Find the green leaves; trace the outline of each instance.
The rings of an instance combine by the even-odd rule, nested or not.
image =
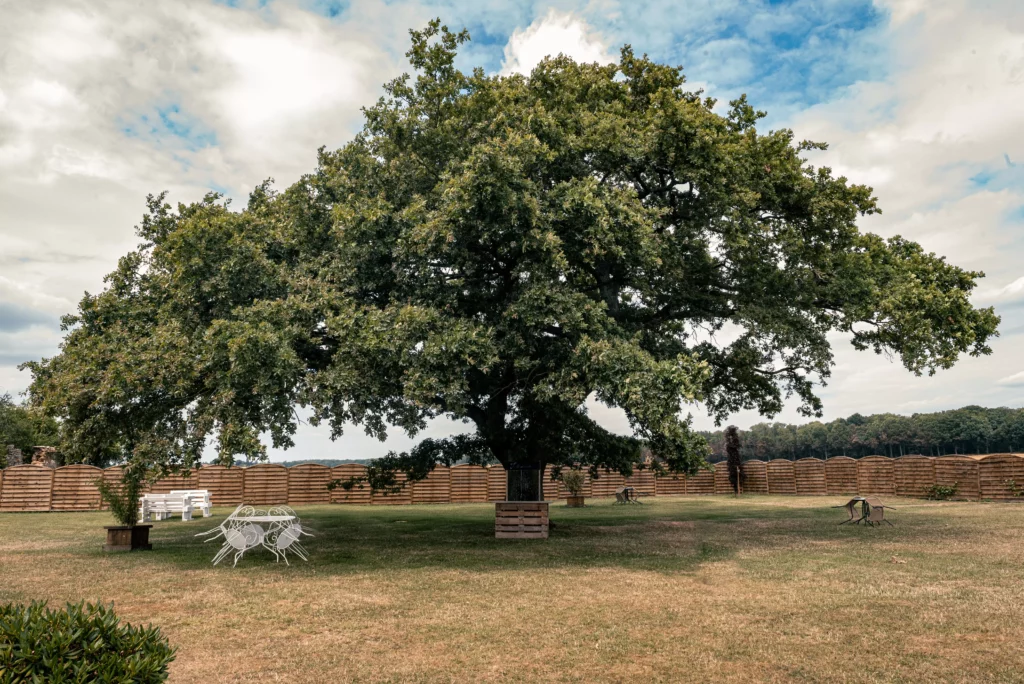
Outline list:
[[[296,406],[305,406],[337,436],[353,424],[382,439],[391,425],[414,435],[441,414],[474,426],[472,437],[425,441],[407,454],[391,454],[370,469],[370,487],[398,487],[397,471],[424,478],[434,463],[463,458],[540,466],[549,463],[630,471],[645,443],[657,457],[652,467],[694,472],[708,448],[681,417],[686,405],[701,401],[718,420],[744,408],[774,416],[793,395],[806,415],[821,414],[816,388],[828,378],[833,361],[827,334],[847,331],[858,348],[895,352],[913,373],[950,367],[962,354],[987,354],[998,320],[991,310],[971,308],[969,296],[980,273],[963,271],[899,238],[888,241],[857,231],[857,217],[879,211],[870,189],[809,165],[800,155],[824,144],[794,141],[791,130],[758,132],[760,113],[741,96],[722,117],[712,101],[686,89],[682,71],[623,50],[619,65],[578,64],[565,57],[545,60],[528,76],[490,76],[456,70],[456,50],[468,39],[434,22],[411,34],[410,62],[414,71],[385,85],[385,97],[365,110],[365,129],[341,150],[320,150],[318,169],[279,194],[261,183],[242,212],[231,211],[215,194],[175,210],[154,196],[138,232],[145,243],[121,261],[102,294],[84,297],[58,357],[33,366],[32,400],[62,419],[65,452],[95,462],[115,456],[146,460],[166,469],[195,463],[207,439],[216,438],[222,459],[263,456],[262,434],[287,447],[297,426]],[[588,397],[624,409],[634,434],[613,436],[587,415]]]
[[[27,606],[11,604],[0,605],[0,682],[44,682],[52,684],[147,684],[167,681],[168,665],[176,655],[157,627],[135,627],[129,624],[121,625],[112,608],[84,603],[70,604],[63,610],[48,609],[45,603],[34,602]]]

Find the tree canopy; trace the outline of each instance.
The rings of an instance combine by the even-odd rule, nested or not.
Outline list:
[[[438,415],[470,424],[472,433],[420,443],[407,454],[391,454],[371,468],[374,487],[388,485],[395,469],[421,478],[438,462],[499,460],[504,466],[579,463],[629,472],[643,443],[657,456],[658,467],[690,472],[702,464],[708,447],[680,415],[684,404],[701,401],[719,420],[742,408],[774,416],[793,395],[806,415],[821,413],[814,386],[828,377],[833,361],[827,334],[847,332],[856,348],[894,354],[914,374],[950,367],[963,354],[986,354],[999,318],[967,300],[981,273],[962,270],[899,236],[888,240],[858,231],[857,217],[878,211],[871,189],[812,165],[801,155],[824,144],[795,141],[791,130],[757,131],[761,113],[741,98],[720,110],[715,100],[687,88],[681,68],[659,64],[624,47],[618,64],[581,64],[563,56],[546,59],[527,76],[461,72],[454,63],[467,33],[452,33],[435,21],[412,35],[409,59],[414,73],[390,81],[353,140],[337,151],[320,150],[318,168],[282,192],[263,182],[238,212],[215,194],[175,209],[155,195],[138,230],[142,245],[122,259],[101,294],[84,296],[57,357],[33,364],[32,399],[62,419],[67,452],[87,461],[112,452],[184,466],[196,462],[207,438],[215,436],[221,458],[261,456],[261,433],[279,447],[291,446],[300,406],[337,435],[353,424],[382,439],[389,424],[414,435]],[[590,396],[626,412],[634,436],[620,437],[599,426],[585,410]]]
[[[58,442],[58,425],[56,421],[36,408],[17,403],[9,394],[0,394],[0,468],[9,465],[6,461],[6,446],[13,446],[21,451],[26,462],[31,460],[34,446],[55,446]]]

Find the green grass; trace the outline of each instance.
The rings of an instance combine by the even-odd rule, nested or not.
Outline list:
[[[0,601],[112,601],[125,619],[159,625],[179,651],[171,681],[248,682],[676,681],[937,682],[1024,682],[1024,505],[888,500],[896,526],[876,529],[835,525],[843,516],[835,498],[759,497],[654,498],[642,506],[613,506],[610,500],[595,500],[585,509],[552,508],[555,527],[549,540],[495,540],[493,505],[306,507],[298,512],[318,536],[308,541],[310,563],[274,564],[268,551],[251,552],[235,567],[209,565],[218,543],[204,544],[192,535],[216,525],[228,511],[217,509],[214,518],[157,523],[152,531],[153,552],[107,555],[100,550],[107,513],[0,515]]]

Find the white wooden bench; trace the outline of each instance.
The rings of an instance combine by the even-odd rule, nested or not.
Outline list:
[[[191,500],[193,513],[197,510],[201,511],[204,518],[210,516],[212,504],[210,490],[171,490],[170,495],[188,496]]]
[[[180,513],[183,521],[191,521],[193,508],[191,497],[178,493],[176,494],[144,494],[140,500],[140,521],[147,522],[154,520],[166,520],[174,513]]]

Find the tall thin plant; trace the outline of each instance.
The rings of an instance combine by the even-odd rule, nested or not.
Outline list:
[[[743,477],[740,449],[739,430],[734,426],[729,426],[725,432],[727,466],[730,484],[736,496],[740,494]]]
[[[139,523],[139,498],[145,487],[145,474],[143,469],[137,465],[129,464],[123,468],[120,481],[115,483],[105,481],[101,479],[96,482],[102,500],[108,505],[113,516],[120,525],[132,527]]]

